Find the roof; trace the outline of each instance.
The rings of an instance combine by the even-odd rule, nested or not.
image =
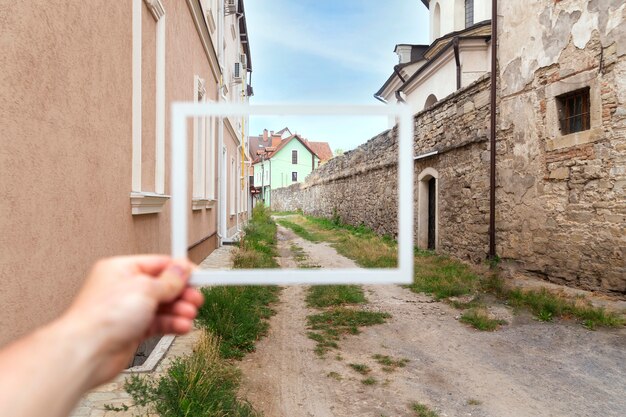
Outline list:
[[[309,144],[298,135],[295,134],[283,140],[282,140],[278,146],[270,152],[266,153],[266,159],[270,159],[282,150],[291,140],[296,139],[311,153],[319,158],[319,156],[309,145]],[[255,163],[259,162],[262,159],[259,157],[257,157],[254,162]]]
[[[429,8],[429,0],[421,0],[424,5],[428,8]]]
[[[424,53],[431,47],[428,45],[410,45],[412,47],[411,54],[411,58],[410,62],[399,64],[394,66],[394,71],[379,90],[375,94],[375,96],[381,96],[384,91],[387,87],[394,79],[394,78],[398,77],[398,73],[401,69],[414,64],[424,59]],[[399,45],[408,45],[410,44],[398,44],[394,49],[395,53]],[[400,80],[403,82],[406,80]]]
[[[309,140],[308,144],[310,147],[320,159],[323,163],[324,162],[330,159],[334,156],[332,151],[328,142],[310,142]]]
[[[250,48],[248,34],[247,23],[244,6],[244,0],[238,0],[238,10],[241,17],[239,20],[240,42],[243,44],[245,54],[247,55],[247,67],[248,71],[252,72],[252,64]]]

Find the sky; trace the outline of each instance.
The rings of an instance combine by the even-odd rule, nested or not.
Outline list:
[[[245,0],[246,15],[250,42],[254,96],[250,101],[255,104],[283,104],[288,103],[317,104],[380,104],[373,96],[391,74],[399,59],[393,51],[397,43],[428,44],[428,16],[426,7],[418,0]],[[259,135],[264,128],[277,131],[286,126],[312,141],[328,141],[333,149],[351,150],[387,128],[388,120],[384,117],[344,117],[324,118],[303,116],[299,117],[250,117],[250,135]]]

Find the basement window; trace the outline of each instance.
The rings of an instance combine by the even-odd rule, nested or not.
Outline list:
[[[590,128],[590,90],[589,87],[578,90],[561,95],[556,98],[557,108],[560,125],[561,134],[566,135],[591,129]]]
[[[297,180],[298,173],[296,172],[292,172],[292,182],[297,182],[298,178]]]

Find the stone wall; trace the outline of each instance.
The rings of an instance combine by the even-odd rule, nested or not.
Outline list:
[[[531,2],[521,7],[504,1],[502,25],[510,30],[503,31],[500,41],[500,79],[498,132],[497,251],[512,269],[537,275],[555,282],[587,289],[626,294],[626,115],[626,47],[623,40],[626,35],[625,8],[623,1],[570,1],[566,2]],[[558,96],[582,89],[588,89],[590,101],[590,130],[564,135],[559,125]],[[514,55],[523,47],[523,56]],[[527,31],[535,35],[530,40]]]
[[[488,175],[489,77],[486,76],[415,116],[414,154],[418,156],[437,151],[436,155],[415,160],[415,183],[417,191],[420,176],[427,169],[426,182],[434,172],[438,182],[438,229],[436,246],[438,250],[462,259],[480,262],[486,258],[488,242]],[[338,215],[344,222],[355,225],[364,224],[380,234],[397,235],[397,133],[395,129],[382,133],[356,149],[334,158],[313,172],[303,184],[295,184],[286,188],[272,190],[272,210],[291,210],[302,209],[305,213],[328,217]],[[427,216],[427,210],[420,209],[420,193],[415,191],[416,234],[418,243],[424,248],[428,243],[419,237],[424,235],[424,227],[420,228],[420,220]]]

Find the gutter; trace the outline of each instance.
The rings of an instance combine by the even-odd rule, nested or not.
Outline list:
[[[491,79],[490,128],[490,189],[489,240],[489,259],[494,259],[496,256],[496,225],[495,223],[496,209],[496,112],[497,76],[497,56],[498,34],[498,17],[497,0],[492,0],[492,17],[491,72]]]
[[[461,65],[460,61],[459,42],[459,38],[457,35],[453,40],[453,45],[456,67],[456,88],[458,91],[461,87]]]
[[[402,97],[400,94],[405,83],[406,83],[406,79],[404,78],[399,70],[397,65],[392,68],[394,68],[394,72],[400,79],[402,83],[402,85],[399,89],[395,91],[395,96],[398,102],[402,103],[406,103],[406,102]]]

